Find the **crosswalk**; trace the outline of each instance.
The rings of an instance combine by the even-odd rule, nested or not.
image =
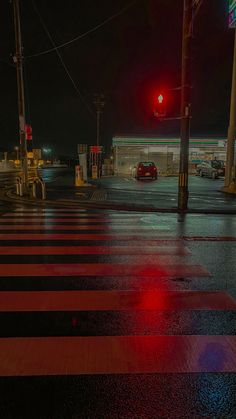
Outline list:
[[[80,209],[48,208],[33,209],[21,207],[1,215],[0,220],[0,318],[4,315],[4,326],[0,331],[0,377],[39,376],[63,376],[109,374],[143,374],[236,372],[236,336],[222,333],[216,335],[208,333],[207,324],[202,334],[195,334],[189,313],[215,311],[223,313],[236,310],[236,301],[225,291],[184,289],[185,281],[197,281],[198,277],[206,281],[212,276],[205,267],[196,263],[187,246],[188,242],[179,237],[159,218],[152,215],[148,224],[149,214],[118,212]],[[182,315],[182,329],[174,331],[173,318]],[[154,322],[158,315],[160,324]]]

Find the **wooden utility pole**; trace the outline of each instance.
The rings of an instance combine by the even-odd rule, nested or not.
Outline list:
[[[228,131],[227,152],[226,169],[225,184],[225,188],[229,188],[233,190],[236,190],[235,181],[235,151],[236,129],[236,29],[234,29],[235,33],[234,48],[233,67],[232,76],[231,99],[230,112],[230,118]]]
[[[17,75],[18,102],[19,122],[20,148],[20,153],[22,162],[23,174],[23,182],[27,188],[28,182],[28,168],[27,147],[27,143],[25,129],[25,105],[24,90],[23,67],[22,42],[21,37],[20,12],[19,0],[13,0],[14,17],[15,37],[15,45],[16,51],[14,57],[14,61],[16,65]]]
[[[181,88],[181,133],[180,154],[179,177],[178,200],[178,208],[180,211],[188,209],[188,176],[189,154],[190,118],[191,120],[191,76],[192,46],[193,4],[193,0],[184,0],[183,24],[182,47],[182,65]]]

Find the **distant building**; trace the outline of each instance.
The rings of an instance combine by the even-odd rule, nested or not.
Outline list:
[[[180,149],[180,138],[174,137],[176,138],[129,136],[114,136],[112,142],[114,153],[114,173],[118,175],[126,174],[127,175],[132,174],[134,166],[141,161],[153,161],[157,166],[161,174],[173,174],[178,173]],[[196,164],[203,160],[210,160],[215,158],[226,161],[226,150],[227,140],[220,138],[190,138],[189,157],[189,169],[190,173],[195,171]]]

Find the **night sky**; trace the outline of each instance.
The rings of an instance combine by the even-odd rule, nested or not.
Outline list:
[[[96,144],[96,122],[93,98],[95,93],[105,93],[106,103],[103,122],[103,143],[108,149],[114,134],[179,135],[179,121],[168,121],[158,122],[152,115],[153,98],[156,92],[180,86],[181,58],[182,19],[183,0],[138,0],[133,6],[101,28],[80,40],[60,49],[64,61],[72,77],[82,94],[84,102],[79,96],[64,70],[56,52],[45,55],[25,59],[25,87],[27,122],[33,125],[33,147],[52,147],[55,155],[64,154],[75,155],[77,143]],[[191,129],[191,136],[226,136],[228,123],[231,79],[234,31],[227,28],[227,0],[206,0],[195,22],[194,35],[193,80],[193,117]],[[130,0],[56,0],[34,0],[39,12],[56,45],[66,42],[96,26],[110,16],[118,12],[128,4]],[[15,51],[12,4],[7,0],[1,0],[0,9],[0,111],[1,147],[11,149],[18,143],[16,74],[11,55]],[[50,49],[52,45],[41,23],[31,0],[21,0],[22,33],[25,57]],[[179,112],[179,91],[167,91],[168,117],[177,116]],[[88,111],[84,101],[93,112]]]

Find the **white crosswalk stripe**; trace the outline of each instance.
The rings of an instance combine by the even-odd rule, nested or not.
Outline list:
[[[219,372],[231,372],[236,370],[235,336],[192,335],[188,337],[183,334],[173,336],[153,334],[145,323],[146,333],[138,336],[126,333],[110,335],[106,324],[99,324],[104,334],[99,336],[89,324],[85,335],[81,334],[80,312],[92,317],[98,312],[116,313],[119,317],[128,311],[132,317],[138,312],[148,312],[151,317],[155,312],[207,311],[214,310],[219,311],[236,310],[236,302],[224,291],[204,291],[179,288],[178,283],[171,280],[193,281],[197,278],[209,278],[210,274],[204,267],[197,264],[182,240],[159,218],[149,214],[115,213],[107,211],[66,210],[62,208],[26,209],[22,207],[0,217],[0,313],[14,316],[15,329],[9,319],[8,336],[0,335],[0,376],[54,375],[147,373],[212,372],[212,367],[197,363],[198,356],[210,345],[221,345],[224,352],[228,354],[227,360],[219,366]],[[62,325],[59,333],[43,336],[47,326],[47,319],[37,323],[34,334],[27,336],[23,330],[30,325],[32,312],[54,317],[55,324],[60,312],[70,317],[70,324]],[[130,330],[130,325],[125,324],[124,329]],[[22,325],[21,315],[26,316]],[[83,224],[77,224],[78,220],[83,220]],[[173,358],[174,353],[179,355]]]

